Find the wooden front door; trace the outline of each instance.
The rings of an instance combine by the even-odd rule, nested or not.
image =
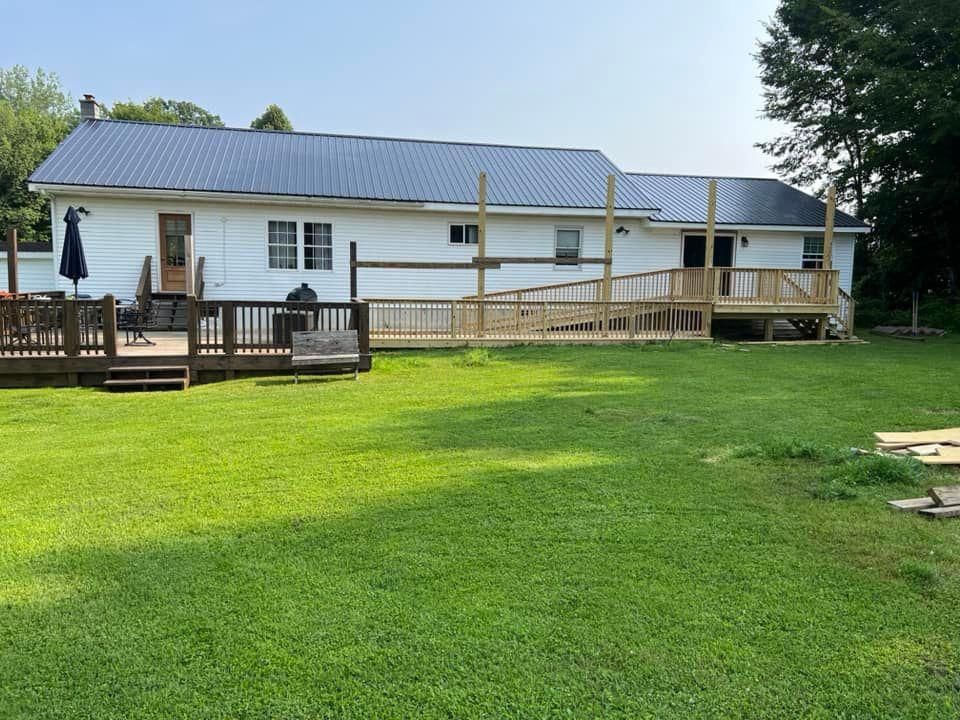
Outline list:
[[[161,260],[160,265],[160,278],[161,290],[173,292],[186,292],[187,250],[192,232],[190,215],[181,214],[159,214]]]

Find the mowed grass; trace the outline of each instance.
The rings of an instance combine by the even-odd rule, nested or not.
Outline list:
[[[960,710],[960,520],[933,522],[885,508],[886,499],[921,495],[928,485],[960,481],[955,473],[851,459],[849,447],[870,447],[872,430],[960,426],[960,342],[949,338],[919,344],[880,339],[864,346],[768,347],[701,346],[514,349],[383,353],[362,379],[245,379],[166,394],[110,394],[92,389],[1,391],[0,401],[0,714],[3,718],[778,717],[866,718],[956,717]]]

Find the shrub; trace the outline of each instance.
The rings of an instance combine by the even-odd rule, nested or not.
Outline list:
[[[469,349],[465,352],[457,359],[456,363],[463,367],[479,367],[488,365],[492,359],[488,349],[483,347]]]

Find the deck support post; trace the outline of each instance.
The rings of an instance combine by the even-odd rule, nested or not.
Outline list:
[[[615,196],[615,177],[612,173],[607,176],[606,197],[604,246],[604,260],[602,289],[603,313],[602,327],[605,332],[609,330],[609,305],[612,300],[612,267],[614,220]]]
[[[764,320],[764,340],[769,342],[773,340],[774,336],[774,321],[771,317]]]
[[[480,336],[484,335],[485,319],[485,308],[484,304],[485,294],[485,268],[482,262],[486,255],[486,207],[487,181],[486,172],[480,171],[478,178],[478,234],[477,257],[480,262],[477,272],[477,297],[480,302],[478,306],[478,331]]]
[[[823,269],[828,270],[832,270],[832,254],[836,201],[836,188],[832,184],[828,189],[825,222],[825,226],[823,250]]]
[[[117,318],[115,297],[111,294],[106,294],[102,300],[102,327],[104,352],[107,357],[116,357],[117,353]]]
[[[18,294],[18,247],[17,230],[14,228],[9,228],[6,233],[7,249],[7,254],[8,292],[14,294]]]
[[[187,304],[187,351],[189,357],[197,357],[198,335],[198,322],[197,301],[195,295],[187,295]]]
[[[822,341],[826,339],[827,325],[827,319],[823,316],[818,317],[816,322],[817,332],[817,339]]]
[[[233,301],[223,301],[221,306],[222,308],[222,323],[221,327],[223,335],[223,350],[225,355],[230,356],[235,354],[236,339],[235,316],[235,307]]]
[[[713,274],[716,272],[713,268],[713,261],[715,242],[716,208],[717,196],[717,183],[715,179],[711,179],[708,184],[707,213],[705,241],[705,264],[706,272]],[[718,283],[713,283],[710,300],[716,302]]]
[[[349,259],[350,269],[349,288],[349,296],[351,301],[356,300],[358,296],[357,277],[357,243],[351,240],[349,247]]]

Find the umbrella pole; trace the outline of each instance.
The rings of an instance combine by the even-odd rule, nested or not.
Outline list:
[[[74,300],[78,299],[78,281],[76,278],[74,281]]]

